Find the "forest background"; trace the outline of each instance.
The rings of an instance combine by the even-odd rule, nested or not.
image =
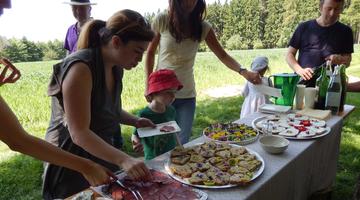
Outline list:
[[[218,1],[207,6],[207,14],[206,19],[213,27],[222,45],[229,50],[260,49],[269,49],[286,47],[291,36],[297,25],[303,21],[315,18],[319,15],[319,1],[309,0],[230,0],[222,4]],[[12,38],[7,38],[0,36],[0,56],[9,58],[13,62],[22,62],[43,61],[56,60],[64,58],[66,53],[63,47],[63,41],[57,40],[42,42],[31,41],[24,37],[20,39]],[[341,16],[340,21],[348,25],[352,28],[354,36],[354,43],[360,43],[360,0],[346,0],[344,10]],[[151,23],[154,18],[161,10],[156,11],[158,12],[145,13],[145,16]],[[202,44],[199,51],[207,51],[206,45]]]

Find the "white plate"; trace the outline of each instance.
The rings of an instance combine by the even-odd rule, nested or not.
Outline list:
[[[219,186],[214,186],[198,185],[192,184],[187,180],[188,178],[183,179],[182,177],[176,175],[171,172],[170,167],[171,162],[170,157],[169,157],[165,163],[165,169],[169,176],[178,181],[184,184],[200,188],[226,188],[235,187],[239,185],[237,184],[231,184]],[[263,159],[257,152],[245,147],[244,146],[249,153],[255,155],[258,160],[262,163],[260,167],[254,174],[250,181],[251,182],[252,181],[261,175],[264,170],[265,166],[265,163]],[[230,145],[235,147],[239,147],[239,145],[234,144],[230,144]],[[192,145],[195,146],[200,145],[203,143],[198,143],[200,144]]]
[[[259,137],[259,133],[256,129],[257,133],[257,135],[253,137],[246,140],[240,141],[222,141],[213,139],[205,135],[203,131],[203,136],[206,141],[210,141],[222,143],[235,144],[241,145],[245,145],[250,144],[256,141]]]
[[[158,135],[162,135],[167,134],[180,132],[181,130],[176,121],[171,121],[163,123],[159,124],[158,125],[157,123],[155,128],[145,127],[147,128],[138,128],[137,131],[140,138],[149,137]],[[174,131],[164,132],[159,130],[164,126],[171,126],[175,128]]]
[[[301,132],[298,135],[294,136],[288,136],[280,135],[283,137],[288,138],[286,139],[301,140],[305,140],[319,138],[324,136],[330,133],[331,132],[331,128],[329,127],[324,127],[324,132],[320,134],[314,134],[312,133],[308,135],[306,135]],[[263,132],[255,125],[261,121],[265,120],[268,118],[265,116],[263,117],[259,117],[253,120],[252,123],[252,127],[257,130],[261,132]],[[308,130],[309,132],[311,128],[309,126]],[[289,117],[290,113],[288,116],[283,116],[285,117]],[[288,122],[291,123],[295,123],[293,122]],[[292,117],[291,115],[290,117]],[[311,121],[311,118],[310,119]]]
[[[221,143],[236,144],[241,145],[245,145],[250,144],[256,141],[259,137],[259,131],[258,133],[257,129],[254,129],[256,132],[257,133],[256,136],[250,138],[245,140],[239,141],[229,141],[231,140],[224,141],[213,139],[207,136],[205,133],[204,128],[203,132],[203,136],[206,141],[212,141]],[[244,124],[247,126],[250,126],[248,125]]]
[[[286,106],[270,104],[264,104],[259,107],[259,111],[265,113],[286,113],[290,111],[291,110],[291,106]]]

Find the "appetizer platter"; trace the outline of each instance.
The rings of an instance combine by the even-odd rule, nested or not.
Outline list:
[[[166,173],[151,169],[150,171],[152,176],[151,180],[147,182],[143,182],[135,181],[131,180],[125,173],[121,173],[118,177],[120,182],[122,186],[115,181],[109,184],[95,187],[91,188],[102,196],[108,198],[115,200],[133,200],[140,199],[153,200],[164,199],[181,200],[185,199],[190,200],[206,200],[208,196],[205,192],[199,190],[188,186],[178,182],[169,177]]]
[[[264,117],[260,117],[254,120],[252,123],[253,128],[261,132],[278,135],[282,136],[289,139],[301,140],[312,139],[322,137],[330,133],[331,129],[332,128],[328,127],[325,121],[309,117],[304,115],[291,113],[286,115],[269,115]]]
[[[257,130],[252,127],[245,124],[229,123],[218,123],[210,125],[203,130],[203,137],[207,140],[218,142],[232,143],[235,144],[244,145],[252,143],[256,141],[259,135]]]
[[[177,147],[172,151],[169,158],[165,164],[165,169],[172,178],[182,183],[200,188],[227,188],[242,185],[246,185],[256,178],[261,175],[265,167],[264,159],[256,152],[244,147],[233,144],[223,143],[218,143],[211,141],[185,148]]]

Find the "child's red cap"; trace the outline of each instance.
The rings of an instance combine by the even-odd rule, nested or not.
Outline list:
[[[173,70],[165,69],[161,69],[150,74],[148,81],[148,91],[147,89],[146,95],[148,95],[165,90],[171,89],[176,88],[174,89],[180,90],[183,86],[177,78],[177,77]]]

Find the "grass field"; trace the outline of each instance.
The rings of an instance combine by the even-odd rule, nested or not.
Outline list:
[[[0,93],[9,104],[19,118],[21,123],[28,132],[43,139],[50,117],[50,99],[46,96],[46,91],[53,64],[58,61],[48,62],[18,63],[16,65],[22,71],[23,77],[15,84],[0,87]],[[215,99],[205,95],[202,91],[206,89],[230,85],[241,85],[245,82],[243,78],[224,67],[212,53],[199,53],[196,60],[195,75],[197,85],[198,97],[196,114],[192,137],[194,138],[200,135],[202,129],[210,123],[221,121],[229,121],[238,119],[243,97],[235,97]],[[6,145],[0,142],[0,199],[14,199],[18,200],[41,199],[41,180],[42,166],[41,162],[29,157],[10,151]],[[347,118],[343,129],[339,162],[333,199],[350,199],[356,179],[359,174],[360,162],[360,111],[356,110]],[[135,113],[147,104],[143,96],[144,84],[143,62],[137,68],[126,72],[123,80],[124,86],[122,97],[123,105],[125,110]],[[291,72],[284,60],[285,49],[234,51],[229,53],[244,66],[250,66],[251,60],[258,55],[267,55],[270,61],[271,73]],[[360,77],[360,46],[356,45],[352,65],[347,71],[348,75]],[[130,144],[130,136],[132,129],[123,125],[122,131],[125,143],[124,150],[133,155]],[[347,104],[360,105],[360,94],[348,93]]]

